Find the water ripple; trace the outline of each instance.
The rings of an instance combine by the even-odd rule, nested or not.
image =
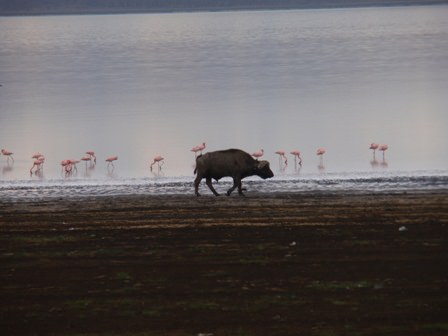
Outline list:
[[[253,192],[270,193],[325,192],[391,192],[417,190],[433,190],[448,189],[448,171],[419,171],[402,173],[398,172],[378,173],[345,173],[318,175],[288,175],[278,176],[269,180],[264,180],[254,177],[246,179],[243,184],[249,194]],[[137,178],[106,180],[90,180],[86,179],[68,180],[50,180],[42,181],[28,180],[0,181],[0,201],[35,201],[58,198],[71,199],[86,197],[96,197],[122,195],[186,195],[194,193],[192,176],[191,177]],[[232,184],[230,179],[226,178],[214,184],[218,192],[224,193]],[[203,181],[200,186],[200,193],[211,194]]]

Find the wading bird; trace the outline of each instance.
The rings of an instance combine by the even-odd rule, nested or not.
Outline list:
[[[89,155],[90,158],[93,159],[93,163],[97,164],[96,163],[96,159],[95,152],[90,150],[91,151],[87,151],[86,154]]]
[[[327,151],[323,148],[318,148],[316,152],[316,156],[317,154],[320,158],[318,168],[320,172],[324,172],[325,168],[325,166],[323,162],[323,156],[326,152]]]
[[[38,158],[42,157],[44,156],[39,152],[37,152],[31,156],[33,157],[31,158],[36,159],[40,159]]]
[[[294,150],[290,152],[294,157],[295,163],[297,166],[297,162],[301,167],[302,163],[301,152],[298,150]],[[298,163],[297,161],[298,159]]]
[[[316,155],[320,155],[320,156],[326,153],[326,150],[323,148],[318,148],[316,152]]]
[[[158,171],[159,169],[160,171],[164,163],[164,158],[161,156],[159,155],[155,157],[154,156],[153,161],[150,166],[150,170],[152,171],[153,167],[153,165],[157,163],[158,167]]]
[[[86,162],[86,169],[87,167],[87,163],[90,162],[91,162],[91,157],[89,156],[85,156],[81,158],[81,160]]]
[[[44,164],[45,160],[44,156],[39,153],[37,153],[32,156],[33,160],[34,158],[33,164],[30,170],[30,175],[33,175],[33,171],[34,167],[35,169],[34,173],[37,175],[41,172],[43,167],[43,162]]]
[[[85,162],[85,175],[86,177],[89,176],[89,172],[94,170],[95,166],[95,164],[93,160],[92,161],[92,156],[88,155],[86,155],[81,158],[82,159],[80,160]]]
[[[255,152],[251,154],[254,158],[258,159],[262,157],[264,155],[264,151],[265,150],[261,149],[257,151],[255,151]]]
[[[70,159],[69,162],[70,160],[70,164],[74,170],[74,172],[77,172],[77,164],[81,161],[79,160],[74,160]]]
[[[203,143],[192,148],[191,151],[195,153],[195,157],[197,157],[198,153],[199,152],[202,156],[202,151],[206,148],[206,144],[204,141]]]
[[[387,148],[389,148],[387,144],[383,144],[379,146],[379,150],[382,151],[383,155],[383,163],[385,160],[385,151],[389,149]]]
[[[12,157],[13,153],[13,152],[10,151],[5,149],[1,149],[1,153],[6,156],[7,156],[7,161],[9,162],[11,159],[14,163],[13,155]]]
[[[69,159],[65,159],[67,160],[62,160],[60,163],[62,171],[60,172],[63,173],[65,171],[66,176],[69,176],[71,174],[73,166],[72,167],[71,160]]]
[[[284,164],[287,165],[287,160],[288,162],[286,155],[285,156],[285,151],[281,150],[277,150],[275,153],[279,155],[279,163],[282,164],[282,157],[284,160]]]
[[[377,150],[379,146],[379,144],[375,143],[371,143],[369,150],[370,148],[373,152],[373,160],[375,160],[376,149]]]
[[[108,157],[105,161],[108,162],[108,166],[107,164],[108,168],[110,166],[114,167],[113,161],[114,161],[118,160],[118,156],[112,156]]]

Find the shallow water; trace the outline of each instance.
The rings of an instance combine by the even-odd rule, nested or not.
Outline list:
[[[253,177],[243,180],[243,185],[247,190],[247,195],[255,193],[289,193],[324,192],[328,193],[341,192],[373,193],[380,192],[400,192],[422,190],[448,190],[448,171],[419,171],[417,172],[373,172],[314,174],[292,175],[281,175],[268,180],[262,180]],[[193,177],[182,176],[184,177],[165,177],[117,179],[101,180],[80,178],[45,180],[0,181],[0,191],[2,201],[40,201],[52,199],[76,199],[86,197],[137,195],[190,195],[194,196]],[[226,178],[214,183],[218,192],[224,194],[231,185],[231,180]],[[212,195],[203,180],[200,186],[200,193],[204,195]]]
[[[368,148],[371,142],[387,143],[391,147],[386,154],[387,167],[390,171],[448,170],[448,115],[445,110],[448,105],[448,6],[432,7],[372,8],[353,9],[127,15],[14,17],[0,18],[0,147],[14,151],[15,164],[7,164],[5,157],[0,156],[0,179],[5,181],[28,180],[32,154],[39,151],[46,156],[44,180],[62,179],[59,161],[66,159],[80,159],[88,149],[97,151],[98,163],[95,169],[86,170],[80,163],[77,177],[104,180],[115,179],[152,178],[149,165],[154,156],[160,154],[166,158],[162,173],[164,177],[191,176],[194,163],[192,147],[205,141],[209,151],[234,147],[251,152],[262,148],[274,171],[281,171],[275,151],[301,149],[304,162],[301,174],[319,173],[319,161],[315,154],[317,147],[327,148],[324,161],[326,173],[373,171],[386,168],[377,153],[379,164],[371,166],[372,154]],[[112,174],[104,161],[109,155],[119,155]],[[284,174],[295,174],[290,155],[290,163]]]

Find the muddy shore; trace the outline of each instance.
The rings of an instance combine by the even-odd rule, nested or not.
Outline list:
[[[324,193],[250,194],[245,197],[144,196],[100,197],[34,202],[0,202],[0,282],[1,286],[0,331],[2,335],[400,335],[448,335],[448,190],[399,193]]]

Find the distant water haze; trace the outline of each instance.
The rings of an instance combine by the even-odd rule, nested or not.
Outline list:
[[[0,156],[0,179],[29,179],[32,154],[38,151],[46,156],[45,178],[61,177],[60,161],[64,159],[80,159],[88,149],[97,152],[98,163],[88,176],[101,178],[109,176],[132,177],[154,176],[148,169],[154,156],[161,155],[166,159],[161,174],[165,176],[193,176],[194,154],[189,149],[205,141],[208,151],[235,147],[251,152],[263,148],[276,174],[296,174],[293,157],[288,153],[296,148],[302,152],[303,164],[301,172],[319,172],[318,146],[326,149],[323,161],[326,172],[352,172],[382,169],[407,171],[448,169],[448,6],[387,8],[159,14],[19,17],[0,18],[0,147],[13,151],[15,163],[9,168],[5,156]],[[390,145],[386,155],[387,165],[372,165],[371,141]],[[285,150],[290,160],[282,173],[276,153],[278,149]],[[114,155],[118,156],[113,173],[108,175],[105,158]],[[82,161],[78,166],[80,177],[86,170]],[[376,158],[380,164],[383,156],[377,151]]]

